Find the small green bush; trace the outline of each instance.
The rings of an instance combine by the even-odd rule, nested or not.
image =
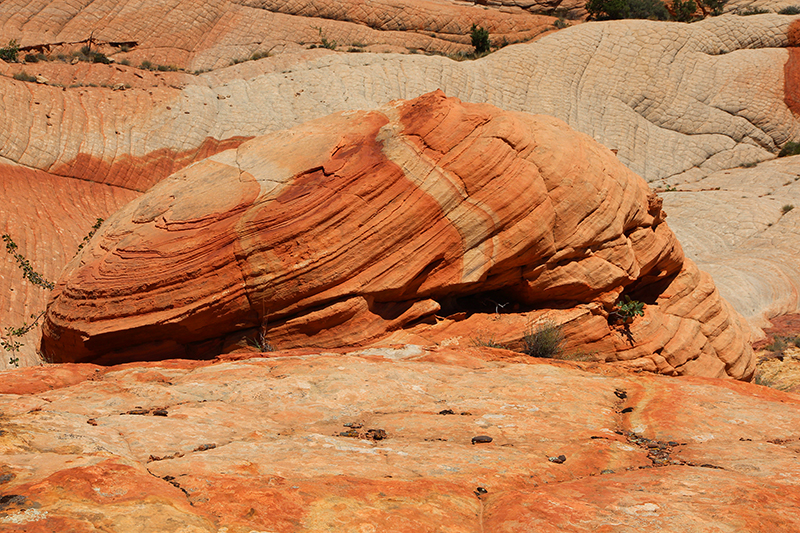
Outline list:
[[[800,6],[787,6],[780,10],[778,13],[784,15],[796,15],[800,14]]]
[[[564,18],[559,18],[554,21],[553,26],[557,28],[558,29],[563,29],[570,26],[569,25]]]
[[[490,48],[489,31],[472,23],[471,32],[471,42],[476,54],[481,54],[489,52]]]
[[[623,323],[629,323],[636,316],[644,316],[644,303],[636,300],[632,300],[629,296],[625,295],[624,301],[619,301],[615,306],[614,314],[622,319]]]
[[[565,344],[565,338],[561,326],[552,321],[548,320],[534,327],[530,327],[523,337],[523,353],[533,357],[542,358],[556,358],[563,353]]]
[[[697,4],[692,0],[680,1],[682,0],[673,0],[673,9],[675,13],[674,19],[679,22],[689,22],[694,19],[694,15],[697,10]]]
[[[19,47],[16,40],[11,39],[6,47],[0,48],[0,59],[6,62],[18,62]]]
[[[737,10],[735,14],[739,16],[746,16],[762,14],[769,13],[768,9],[761,8],[752,8],[741,10]]]
[[[169,71],[170,72],[174,72],[179,70],[177,66],[171,65],[158,65],[156,69],[160,72],[165,72]]]
[[[145,60],[143,61],[142,61],[139,68],[146,70],[154,70],[154,66],[151,61]]]
[[[27,82],[34,82],[36,81],[36,77],[28,74],[28,73],[23,70],[23,71],[14,74],[13,77],[15,80]]]
[[[783,206],[782,206],[781,210],[782,214],[786,214],[794,209],[794,205],[792,204],[787,204]]]
[[[787,142],[782,148],[779,153],[777,157],[783,157],[796,155],[800,154],[800,142]]]
[[[38,63],[39,59],[36,54],[29,54],[31,53],[24,55],[24,61],[27,63]]]

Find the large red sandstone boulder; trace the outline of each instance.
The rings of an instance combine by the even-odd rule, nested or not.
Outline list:
[[[94,240],[68,265],[48,307],[42,345],[44,356],[56,361],[113,363],[128,360],[212,356],[264,328],[270,342],[282,348],[373,343],[406,332],[433,342],[443,340],[453,322],[493,325],[475,302],[493,298],[514,303],[505,310],[522,319],[514,333],[518,341],[529,323],[547,316],[565,325],[577,347],[591,344],[596,357],[665,372],[749,378],[753,370],[752,351],[738,315],[719,298],[712,281],[685,258],[675,237],[664,222],[659,199],[607,149],[554,118],[502,111],[489,105],[464,104],[439,92],[369,112],[341,113],[285,131],[258,138],[194,164],[161,183],[114,215]],[[624,334],[610,324],[609,313],[623,292],[648,303],[647,313]]]

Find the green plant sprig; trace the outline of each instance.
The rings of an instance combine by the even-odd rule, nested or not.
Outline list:
[[[18,246],[17,245],[8,234],[2,235],[2,239],[6,244],[6,248],[7,252],[13,255],[19,267],[23,272],[23,277],[35,285],[50,290],[54,289],[55,284],[52,282],[45,279],[42,275],[35,271],[28,260],[17,251]]]

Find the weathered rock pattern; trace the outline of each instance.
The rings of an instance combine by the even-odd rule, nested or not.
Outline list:
[[[342,110],[375,108],[397,98],[411,98],[439,88],[466,101],[491,103],[505,109],[553,115],[618,152],[620,159],[648,181],[686,173],[697,178],[716,170],[771,158],[777,147],[798,136],[798,122],[795,114],[798,80],[795,55],[786,48],[796,42],[790,27],[796,16],[765,15],[748,17],[722,16],[689,25],[640,21],[581,24],[529,44],[507,47],[480,60],[459,63],[440,56],[330,53],[275,69],[271,58],[200,76],[185,76],[175,89],[115,91],[89,88],[65,89],[1,79],[0,87],[5,107],[0,130],[0,156],[43,170],[59,165],[57,173],[102,181],[103,167],[126,157],[141,158],[161,149],[184,153],[212,140],[262,135]],[[47,131],[45,115],[62,108],[68,111],[58,131]],[[101,115],[92,122],[80,120],[86,108]],[[98,163],[73,167],[79,156]],[[33,64],[28,74],[41,74]]]
[[[767,318],[795,312],[800,306],[800,265],[797,260],[800,246],[800,157],[794,156],[760,163],[755,168],[739,168],[716,172],[696,181],[668,180],[662,184],[677,190],[662,193],[665,209],[669,214],[670,226],[678,236],[687,255],[712,276],[722,296],[757,327],[768,325]]]
[[[235,362],[162,362],[109,368],[71,365],[6,372],[0,377],[0,489],[0,531],[35,533],[61,531],[249,533],[253,531],[293,532],[446,531],[645,531],[715,533],[719,531],[793,531],[800,528],[796,510],[800,502],[800,397],[754,385],[710,379],[627,374],[598,365],[547,363],[498,350],[466,348],[427,350],[407,345],[404,349],[296,356],[285,353]],[[492,443],[471,444],[478,435],[491,437]]]
[[[470,30],[473,23],[488,29],[496,44],[526,41],[555,30],[554,17],[535,15],[522,10],[500,10],[444,0],[416,0],[399,2],[390,0],[349,1],[331,0],[321,2],[254,0],[153,1],[143,2],[123,0],[80,1],[61,5],[56,12],[49,2],[32,3],[25,0],[7,0],[0,16],[0,43],[16,38],[22,47],[44,46],[51,50],[77,48],[91,37],[100,49],[118,60],[126,59],[136,65],[146,60],[158,65],[172,65],[192,71],[226,67],[234,60],[246,60],[256,53],[276,53],[299,50],[312,44],[344,49],[395,51],[417,50],[441,53],[471,52]]]
[[[66,263],[74,257],[82,240],[90,231],[97,218],[105,218],[139,195],[132,191],[54,175],[38,170],[22,167],[12,162],[0,159],[0,197],[2,204],[0,211],[0,234],[9,234],[18,247],[18,252],[28,259],[38,273],[48,280],[55,281]],[[0,324],[3,328],[20,326],[25,322],[31,323],[30,315],[43,312],[50,292],[26,281],[13,256],[6,253],[4,241],[0,253]],[[20,366],[36,364],[40,361],[35,351],[41,337],[38,327],[20,340],[25,344],[20,351]],[[0,368],[6,368],[9,354],[3,350]]]
[[[684,259],[680,246],[664,222],[659,199],[605,148],[553,118],[501,111],[489,105],[463,104],[438,92],[368,112],[343,113],[250,141],[191,166],[159,184],[111,218],[94,240],[67,268],[48,308],[42,351],[51,360],[108,363],[146,358],[209,357],[260,328],[269,329],[269,341],[280,347],[320,346],[335,347],[377,341],[401,329],[417,335],[452,335],[446,325],[419,325],[419,321],[479,311],[475,298],[491,296],[513,302],[529,321],[546,314],[583,332],[578,347],[591,344],[602,358],[665,372],[750,379],[753,369],[752,351],[739,318],[718,295],[710,278]],[[610,327],[608,315],[623,290],[649,303],[647,316],[633,324],[629,338]],[[584,303],[581,312],[565,311]],[[515,329],[519,341],[526,328]]]

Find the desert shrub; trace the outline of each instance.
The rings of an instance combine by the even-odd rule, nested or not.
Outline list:
[[[621,319],[624,323],[628,323],[633,320],[634,317],[639,316],[644,316],[644,303],[636,300],[632,300],[629,296],[626,295],[623,300],[618,301],[616,305],[613,313]]]
[[[673,0],[674,19],[679,22],[689,22],[693,20],[695,12],[697,11],[697,4],[692,0],[688,0],[684,1],[680,0]]]
[[[746,16],[762,14],[770,12],[766,9],[762,8],[755,7],[757,8],[752,8],[741,10],[737,10],[735,14],[739,16]]]
[[[641,19],[670,20],[669,13],[663,3],[658,0],[589,0],[585,6],[586,10],[590,13],[590,18],[598,20],[614,20],[634,18]]]
[[[782,206],[781,210],[782,214],[786,214],[794,209],[794,205],[792,204],[787,204],[783,206]]]
[[[559,18],[554,21],[553,26],[557,28],[558,29],[563,29],[569,26],[569,25],[564,18]]]
[[[156,69],[160,72],[165,72],[169,71],[170,72],[174,72],[179,70],[177,66],[171,65],[158,65]]]
[[[29,54],[31,53],[24,55],[24,61],[27,63],[38,63],[39,59],[36,54]]]
[[[489,52],[490,48],[489,31],[472,23],[471,32],[471,42],[476,54],[483,54]]]
[[[496,341],[493,335],[488,335],[479,334],[479,335],[470,339],[473,346],[478,347],[503,348],[507,347]]]
[[[800,142],[787,142],[782,148],[779,153],[777,157],[783,157],[796,155],[800,154]]]
[[[36,81],[36,77],[28,74],[25,70],[22,71],[14,74],[13,77],[15,80],[27,82],[34,82]]]
[[[142,61],[139,68],[146,70],[154,70],[154,66],[151,61],[145,60],[143,61]]]
[[[130,61],[127,59],[122,59],[119,63],[122,65],[126,66],[130,66]]]
[[[788,15],[796,15],[800,14],[800,6],[787,6],[782,9],[778,12],[779,14]]]
[[[532,327],[528,329],[523,337],[523,352],[533,357],[542,358],[556,358],[563,353],[565,344],[565,338],[561,326],[549,320]]]
[[[19,47],[16,40],[11,39],[6,47],[0,48],[0,59],[7,62],[18,62]]]

